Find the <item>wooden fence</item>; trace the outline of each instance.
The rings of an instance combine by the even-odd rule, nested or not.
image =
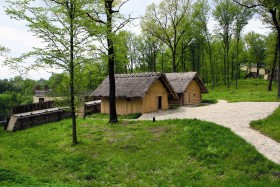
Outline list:
[[[42,102],[31,104],[21,105],[13,107],[12,106],[11,113],[12,114],[16,114],[29,112],[33,111],[46,109],[51,108],[55,107],[54,106],[54,101],[45,101],[47,102]]]
[[[11,117],[8,125],[6,125],[5,130],[14,131],[24,129],[35,126],[58,121],[69,118],[71,117],[71,113],[69,111],[57,108],[55,110],[47,111],[43,111],[40,113],[31,113],[27,115],[19,115],[21,114],[13,115]]]

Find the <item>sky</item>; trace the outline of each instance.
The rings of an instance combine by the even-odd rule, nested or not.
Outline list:
[[[32,32],[28,32],[28,27],[26,27],[24,22],[11,19],[8,15],[6,15],[4,10],[6,5],[4,0],[0,0],[0,45],[4,46],[10,49],[8,56],[17,57],[26,52],[31,51],[33,47],[37,47],[42,46],[39,39],[33,36]],[[158,3],[162,0],[131,0],[122,6],[121,13],[127,15],[131,14],[132,17],[139,17],[145,15],[146,6],[152,3]],[[265,27],[257,17],[253,18],[246,27],[244,33],[249,33],[247,32],[254,31],[263,34],[267,35],[270,31]],[[61,72],[61,70],[51,69],[40,69],[31,71],[27,74],[24,74],[25,77],[35,79],[37,80],[41,78],[48,79],[51,75],[52,71],[56,73]],[[0,57],[0,79],[8,79],[12,78],[20,73],[7,67],[2,64],[3,58],[4,57]],[[135,20],[132,26],[130,26],[130,30],[138,34],[141,32],[139,25],[140,20]],[[209,27],[213,29],[216,27],[216,23],[211,18]]]

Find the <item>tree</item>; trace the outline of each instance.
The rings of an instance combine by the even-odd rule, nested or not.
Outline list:
[[[223,40],[224,48],[224,82],[228,82],[227,83],[228,88],[230,86],[229,75],[229,56],[230,42],[232,35],[234,21],[236,16],[238,12],[238,7],[230,0],[216,0],[216,7],[213,13],[214,18],[218,21],[221,30],[220,34]]]
[[[0,56],[2,56],[6,53],[9,52],[9,49],[5,47],[0,45]]]
[[[246,35],[245,36],[245,40],[246,42],[249,55],[249,60],[250,64],[255,64],[256,62],[257,68],[257,74],[259,77],[259,71],[260,67],[264,65],[265,53],[265,41],[264,36],[254,32],[250,32]],[[249,68],[251,68],[251,65],[249,65]]]
[[[171,51],[172,55],[172,71],[175,72],[177,71],[177,59],[178,47],[180,42],[185,34],[187,34],[189,22],[188,17],[190,17],[191,11],[191,2],[188,0],[163,0],[159,5],[153,4],[147,7],[145,15],[141,22],[141,26],[144,32],[146,32],[151,35],[162,41],[162,42],[168,46]]]
[[[31,52],[22,56],[21,58],[15,59],[19,61],[24,60],[30,56],[37,56],[36,65],[41,66],[49,65],[61,68],[67,72],[69,77],[69,86],[70,108],[72,119],[72,141],[74,145],[78,143],[76,131],[76,115],[75,96],[76,92],[74,84],[75,80],[75,68],[83,62],[85,57],[85,51],[89,50],[86,45],[90,43],[88,35],[80,25],[80,21],[82,20],[82,14],[81,9],[83,8],[84,4],[83,0],[42,0],[36,3],[32,0],[20,1],[22,0],[7,0],[9,6],[6,11],[12,18],[19,20],[24,20],[28,22],[28,26],[33,33],[46,45],[41,48],[36,48]]]
[[[129,18],[125,19],[119,14],[121,7],[129,0],[123,1],[125,2],[114,0],[94,0],[92,6],[89,7],[87,14],[88,16],[94,24],[88,27],[88,29],[94,36],[96,31],[96,26],[101,27],[101,31],[99,30],[100,41],[103,45],[107,52],[108,65],[109,77],[109,95],[110,115],[110,119],[109,123],[113,124],[118,122],[116,110],[115,87],[115,77],[114,79],[115,71],[115,60],[116,56],[115,51],[115,41],[116,33],[124,27],[128,23],[134,19],[129,16]],[[104,43],[103,39],[101,39],[105,35],[106,45]]]
[[[197,22],[198,26],[200,27],[205,38],[206,44],[206,50],[208,54],[209,58],[210,69],[211,79],[211,83],[213,89],[215,86],[215,80],[214,76],[215,72],[214,71],[213,52],[212,36],[208,28],[208,24],[210,16],[210,8],[206,0],[199,0],[194,5],[195,12],[196,16],[195,15]]]
[[[248,9],[244,7],[240,8],[235,18],[235,23],[234,27],[236,42],[236,68],[235,78],[236,82],[235,86],[237,90],[237,81],[240,76],[240,70],[239,53],[239,47],[241,36],[241,34],[244,28],[248,23],[248,22],[252,17],[255,11],[253,10],[255,9]],[[233,67],[232,69],[232,78],[233,76]]]
[[[277,0],[232,0],[235,2],[240,5],[245,7],[249,9],[256,8],[258,8],[259,11],[262,16],[263,20],[270,25],[272,25],[274,29],[277,33],[277,43],[278,54],[280,54],[280,7],[280,2]],[[278,92],[277,97],[280,98],[280,55],[278,55],[278,64]],[[275,57],[277,54],[277,53],[275,53]]]

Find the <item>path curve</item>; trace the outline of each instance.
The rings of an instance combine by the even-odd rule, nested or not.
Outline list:
[[[156,120],[175,119],[194,119],[194,118],[207,121],[216,123],[223,126],[231,129],[234,133],[238,135],[244,139],[249,143],[255,146],[258,151],[269,159],[273,161],[278,164],[280,164],[280,143],[279,143],[255,130],[250,128],[249,122],[256,120],[263,119],[270,115],[280,104],[279,102],[245,102],[229,103],[223,100],[219,100],[218,104],[207,105],[209,106],[191,107],[180,107],[177,109],[171,110],[161,111],[154,113],[143,114],[138,120],[152,120],[153,117],[156,117]]]

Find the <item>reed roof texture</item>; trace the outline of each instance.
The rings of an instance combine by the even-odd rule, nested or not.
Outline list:
[[[185,72],[183,73],[167,73],[165,74],[168,80],[173,87],[176,93],[181,93],[185,92],[185,91],[192,80],[196,80],[201,89],[202,93],[208,93],[208,91],[207,89],[200,78],[198,77],[196,72]]]
[[[147,93],[149,89],[156,80],[160,80],[167,89],[169,94],[170,92],[175,98],[179,98],[178,97],[176,93],[164,74],[160,73],[136,73],[132,74],[116,74],[115,77],[116,93],[116,97],[121,98],[135,98],[144,97],[146,93]],[[91,96],[98,97],[109,97],[109,77],[106,77],[96,90],[94,90],[91,94]]]

